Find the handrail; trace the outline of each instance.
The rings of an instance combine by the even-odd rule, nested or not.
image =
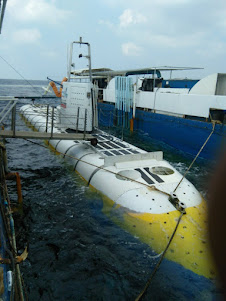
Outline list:
[[[7,111],[2,117],[0,121],[1,124],[2,122],[5,118],[10,112],[14,107],[15,105],[16,107],[17,100],[13,100],[11,99],[10,101],[0,113],[0,117],[7,109]],[[13,104],[10,106],[10,105],[13,101]],[[10,107],[8,108],[9,105]]]

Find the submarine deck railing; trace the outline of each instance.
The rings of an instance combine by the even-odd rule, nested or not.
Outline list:
[[[69,132],[65,131],[58,133],[54,132],[54,125],[56,125],[56,120],[55,107],[48,104],[42,105],[36,105],[38,109],[38,107],[45,108],[41,111],[41,115],[46,118],[45,130],[44,132],[32,131],[28,131],[24,123],[22,124],[18,119],[17,121],[18,103],[20,105],[19,98],[13,97],[0,97],[0,101],[5,101],[8,103],[0,109],[0,124],[2,127],[0,130],[0,137],[5,138],[20,138],[25,139],[64,140],[90,140],[94,138],[94,136],[86,131],[87,127],[87,109],[85,109],[84,116],[85,117],[81,117],[81,109],[82,108],[78,107],[76,115],[67,115],[61,116],[61,119],[67,122],[68,128],[71,126],[76,129]],[[79,125],[80,122],[84,122],[83,131],[78,131]],[[24,115],[23,118],[25,119],[30,116],[35,114],[26,112],[26,117]],[[36,122],[35,127],[37,130],[43,123]],[[10,125],[8,121],[6,130],[4,127],[5,120],[8,118],[10,122]],[[26,130],[20,130],[23,126]],[[34,97],[30,97],[30,99],[34,100]],[[10,117],[10,112],[11,114],[11,120]]]

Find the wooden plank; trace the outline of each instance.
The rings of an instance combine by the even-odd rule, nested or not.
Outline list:
[[[0,130],[0,137],[7,138],[24,138],[33,139],[58,140],[88,140],[94,138],[96,138],[90,134],[86,134],[84,138],[84,133],[53,133],[51,137],[51,133],[41,132],[18,131],[15,131],[15,135],[13,135],[13,131],[9,130]]]

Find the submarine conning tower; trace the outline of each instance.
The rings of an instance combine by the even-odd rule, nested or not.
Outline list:
[[[81,36],[79,41],[75,41],[71,43],[69,56],[67,76],[68,81],[63,83],[63,87],[60,106],[57,107],[57,123],[60,128],[75,130],[81,132],[91,132],[95,129],[93,128],[98,126],[97,113],[97,100],[94,95],[92,80],[91,55],[90,44],[86,42],[83,42]],[[88,49],[87,55],[79,54],[79,58],[85,57],[84,58],[88,59],[89,72],[89,76],[81,77],[72,77],[73,72],[72,69],[75,65],[72,61],[73,57],[73,48],[74,44],[85,45]]]
[[[91,133],[93,129],[93,117],[92,94],[92,88],[90,83],[78,83],[70,81],[63,84],[63,88],[62,92],[61,103],[57,108],[57,122],[59,127],[62,128],[76,130],[82,132],[86,131]]]

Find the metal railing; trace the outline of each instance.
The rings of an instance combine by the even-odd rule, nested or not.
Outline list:
[[[92,138],[91,134],[87,133],[87,124],[88,112],[86,108],[81,115],[81,108],[77,107],[77,114],[58,114],[55,106],[35,104],[32,105],[32,111],[28,109],[21,112],[19,110],[19,106],[21,106],[19,99],[13,98],[1,97],[0,100],[2,100],[0,108],[0,125],[2,128],[0,131],[0,136],[10,138],[22,138],[45,139],[50,140],[48,139],[77,140],[88,140]],[[37,118],[37,121],[34,120],[35,117],[42,117],[41,120]],[[29,131],[28,127],[32,128],[34,132]],[[3,105],[3,101],[5,101],[6,105]]]

